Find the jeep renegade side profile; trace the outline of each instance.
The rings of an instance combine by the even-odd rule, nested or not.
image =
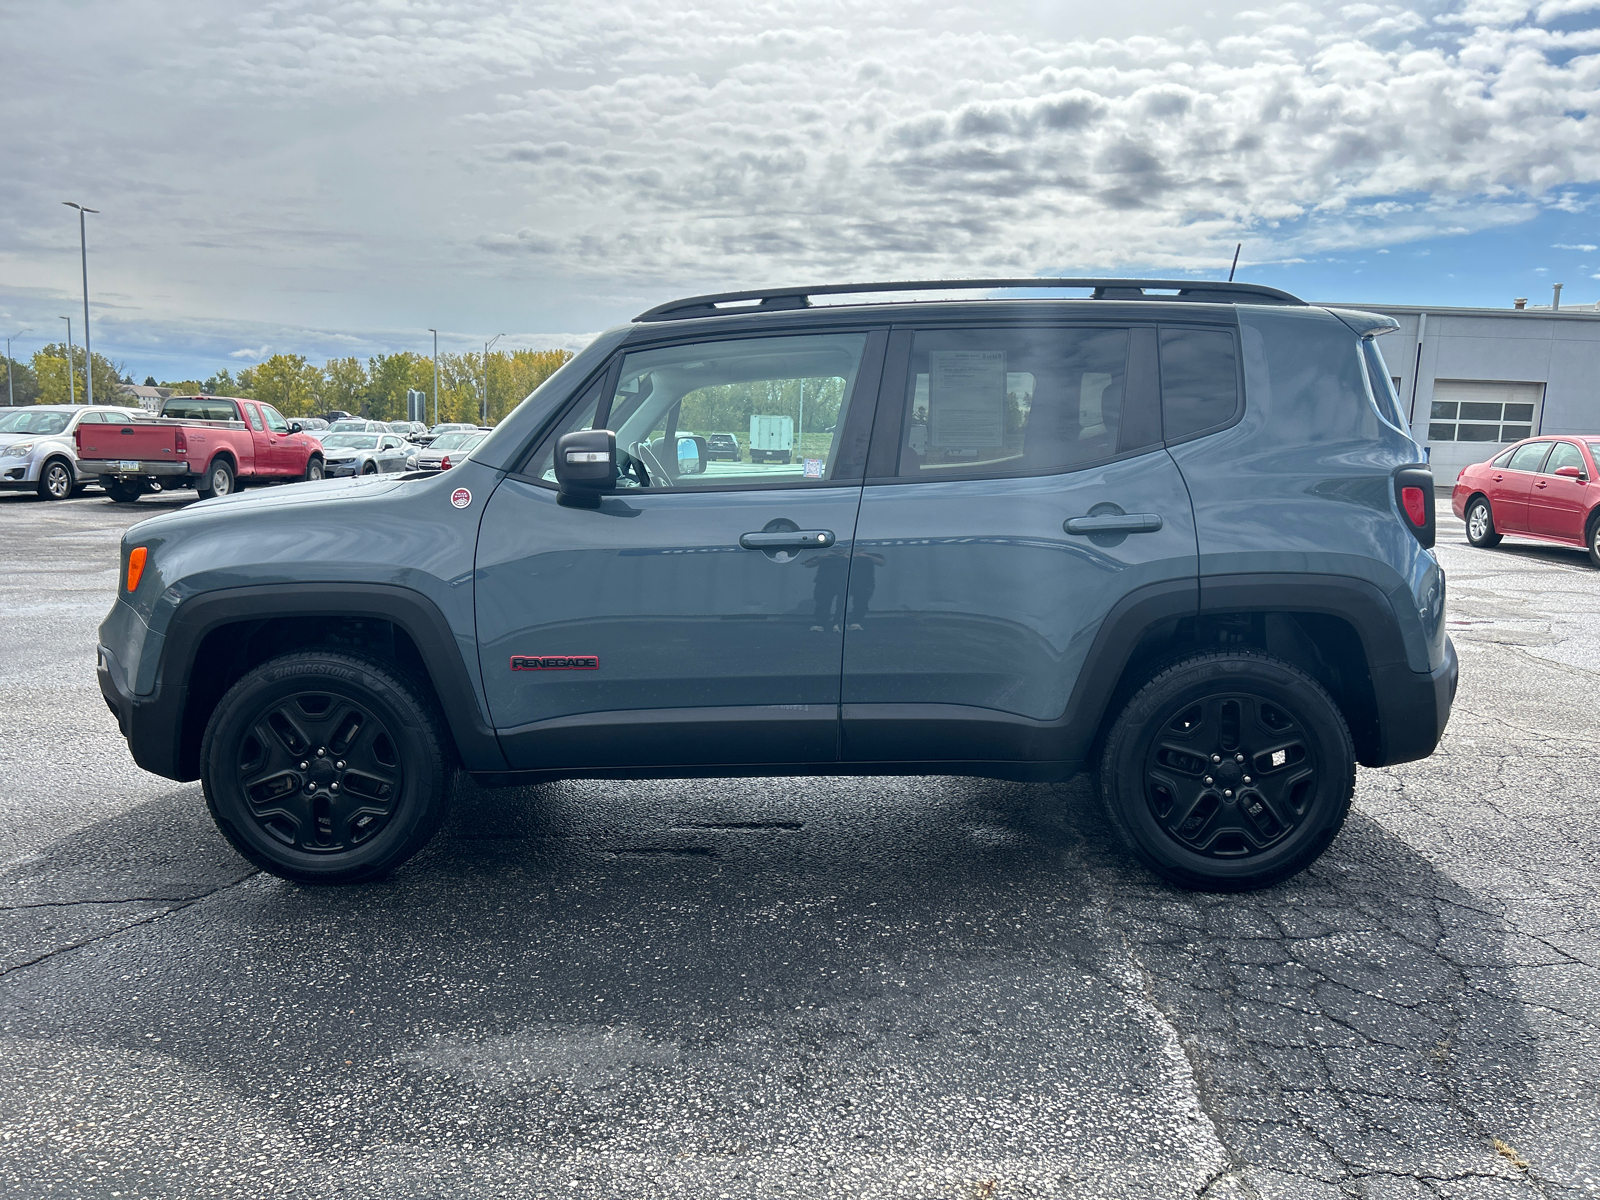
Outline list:
[[[139,765],[175,780],[200,779],[217,824],[241,853],[269,872],[308,883],[365,880],[402,864],[439,828],[454,767],[489,785],[587,777],[947,774],[1055,781],[1095,767],[1113,827],[1148,868],[1182,887],[1235,891],[1274,883],[1311,864],[1340,830],[1356,770],[1430,755],[1450,714],[1458,662],[1444,630],[1445,580],[1433,554],[1433,480],[1402,419],[1374,338],[1396,327],[1390,318],[1310,306],[1278,290],[1237,284],[1124,280],[987,280],[827,287],[696,297],[661,306],[601,336],[550,378],[453,471],[365,482],[321,482],[208,501],[136,525],[123,538],[123,586],[100,632],[98,679]],[[705,434],[785,411],[803,389],[807,430],[785,462],[712,461]],[[863,296],[933,290],[1088,292],[1083,298],[864,301]]]

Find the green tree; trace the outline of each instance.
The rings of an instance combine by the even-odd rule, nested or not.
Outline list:
[[[32,404],[37,401],[39,394],[39,382],[34,370],[26,363],[14,359],[8,360],[0,359],[4,363],[5,371],[0,374],[0,403],[5,403],[8,398],[17,405]]]
[[[301,355],[277,354],[255,366],[252,372],[252,394],[255,399],[271,404],[286,416],[307,416],[319,411],[318,400],[324,381],[322,372]]]
[[[32,370],[38,381],[38,403],[65,404],[74,399],[81,404],[87,400],[84,370],[84,353],[81,347],[72,347],[72,384],[69,388],[67,360],[68,349],[64,343],[51,343],[44,346],[32,356]],[[124,370],[123,365],[114,363],[100,354],[94,354],[92,367],[96,402],[102,404],[115,403],[119,398],[118,390]]]
[[[239,384],[228,369],[224,368],[206,379],[202,385],[203,392],[208,395],[227,396],[234,396],[239,394]]]
[[[370,406],[369,394],[370,382],[367,368],[357,357],[330,359],[323,369],[323,384],[320,396],[321,411],[341,410],[356,413],[364,411],[364,406]]]
[[[491,354],[490,418],[495,424],[516,407],[541,384],[573,356],[570,352],[562,350],[516,350],[505,355]]]
[[[432,370],[430,361],[426,357],[407,351],[392,354],[372,356],[368,366],[368,411],[371,418],[379,420],[406,420],[406,390],[418,388],[431,393]]]

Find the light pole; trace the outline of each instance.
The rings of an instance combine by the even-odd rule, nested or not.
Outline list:
[[[87,282],[85,214],[98,213],[99,210],[88,209],[74,202],[62,203],[79,211],[80,219],[80,244],[82,267],[84,318],[84,328],[86,352],[86,404],[93,406],[92,363]]]
[[[14,367],[14,361],[11,355],[11,343],[14,338],[33,330],[29,327],[17,331],[6,338],[6,357],[8,392],[8,406],[14,406],[14,387],[13,383]]]
[[[484,366],[485,374],[482,404],[482,412],[481,423],[485,425],[489,423],[489,355],[491,349],[496,342],[506,335],[502,333],[487,342],[485,346],[484,357]]]
[[[73,351],[71,335],[71,318],[64,316],[59,318],[67,322],[67,370],[69,386],[69,403],[75,407],[75,393]]]
[[[429,332],[433,334],[433,355],[432,360],[434,380],[433,393],[433,403],[434,425],[439,424],[438,397],[438,331],[430,328]]]

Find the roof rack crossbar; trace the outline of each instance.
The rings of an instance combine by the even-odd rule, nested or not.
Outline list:
[[[1046,289],[1093,289],[1093,299],[1137,300],[1141,299],[1217,303],[1254,303],[1304,306],[1306,302],[1285,291],[1262,285],[1214,281],[1107,278],[986,279],[899,281],[766,289],[693,296],[667,302],[650,309],[635,318],[639,323],[733,314],[738,312],[783,310],[811,307],[811,296],[954,290]]]

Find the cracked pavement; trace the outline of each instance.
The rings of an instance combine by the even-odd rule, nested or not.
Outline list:
[[[921,778],[562,784],[500,793],[459,785],[447,830],[392,879],[359,888],[307,890],[253,872],[212,829],[200,792],[135,769],[93,682],[94,630],[113,598],[120,531],[169,501],[149,497],[130,512],[93,495],[58,505],[0,496],[4,622],[0,673],[0,1193],[9,1197],[1000,1196],[1427,1199],[1600,1196],[1600,925],[1595,884],[1600,825],[1591,689],[1600,666],[1600,579],[1579,551],[1522,544],[1474,552],[1444,505],[1439,537],[1464,679],[1444,745],[1430,761],[1360,774],[1352,817],[1329,853],[1302,877],[1253,896],[1184,895],[1154,881],[1122,857],[1082,781],[1057,787]]]

